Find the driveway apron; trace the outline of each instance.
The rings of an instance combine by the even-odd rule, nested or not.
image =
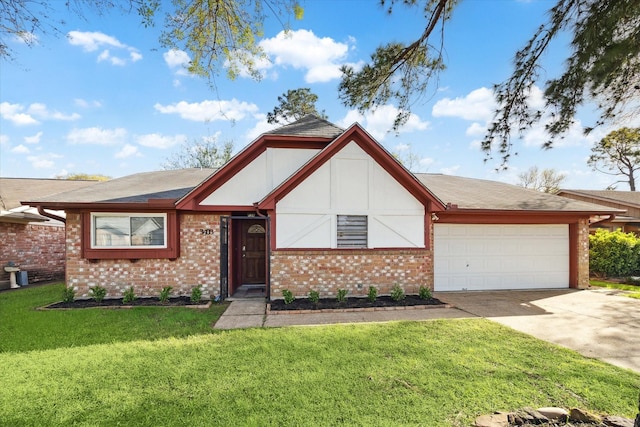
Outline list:
[[[586,290],[503,291],[489,292],[441,292],[434,296],[474,316],[484,317],[536,337],[574,350],[588,357],[600,359],[617,366],[640,372],[640,300],[620,296],[618,291],[592,289]]]

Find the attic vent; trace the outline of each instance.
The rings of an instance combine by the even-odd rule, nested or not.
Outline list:
[[[367,248],[367,232],[368,224],[366,215],[337,215],[337,248]]]

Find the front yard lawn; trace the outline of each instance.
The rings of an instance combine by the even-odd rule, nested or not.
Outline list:
[[[594,280],[590,280],[590,285],[609,289],[616,289],[620,290],[629,291],[621,294],[624,296],[632,298],[640,299],[640,286],[626,284],[606,281],[600,280]]]
[[[575,406],[595,412],[634,417],[638,406],[639,375],[552,345],[484,319],[445,320],[269,329],[253,329],[211,332],[195,321],[189,328],[174,317],[156,321],[156,328],[177,336],[161,339],[161,330],[148,337],[130,322],[156,316],[156,309],[141,309],[139,317],[131,318],[128,310],[65,311],[64,326],[55,325],[57,318],[36,322],[29,318],[57,312],[33,312],[27,305],[20,309],[11,304],[13,316],[5,316],[6,298],[25,291],[0,294],[0,311],[4,325],[0,325],[0,343],[8,339],[14,348],[0,351],[0,425],[225,425],[388,425],[469,426],[476,416],[496,410],[513,410],[527,406]],[[102,316],[104,311],[111,313],[109,321],[134,333],[113,332],[113,340],[95,339],[93,330],[108,328]],[[21,334],[34,334],[48,345],[30,345],[13,337],[17,327]],[[73,348],[67,348],[65,330],[73,337]],[[52,329],[60,345],[45,337]],[[48,299],[34,291],[31,299]],[[192,337],[183,331],[192,327]],[[37,332],[27,326],[43,328]]]

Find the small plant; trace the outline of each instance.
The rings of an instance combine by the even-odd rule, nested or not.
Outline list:
[[[63,302],[67,303],[71,303],[74,302],[75,298],[75,291],[73,287],[69,286],[70,287],[65,287],[62,298]]]
[[[97,302],[99,303],[103,301],[105,297],[107,292],[106,288],[99,286],[95,286],[90,289],[90,291],[91,297]]]
[[[376,301],[377,297],[377,290],[374,286],[370,286],[368,290],[367,296],[367,300],[372,303]]]
[[[170,300],[169,299],[172,289],[172,287],[171,286],[167,286],[163,288],[160,293],[159,299],[161,303],[166,303]]]
[[[295,297],[292,292],[287,289],[283,289],[282,292],[284,299],[285,304],[291,304],[295,299]]]
[[[126,289],[123,295],[123,302],[124,304],[131,303],[137,298],[135,294],[133,286],[131,286],[127,289]]]
[[[192,289],[190,298],[192,303],[198,303],[201,301],[202,297],[202,291],[200,285],[199,285],[193,288]]]
[[[430,288],[429,288],[425,286],[420,286],[419,291],[419,298],[424,300],[428,300],[432,298],[432,294]]]
[[[405,296],[404,290],[397,284],[395,284],[392,289],[390,295],[392,300],[397,302],[398,301],[404,300]]]
[[[346,296],[348,292],[346,289],[338,289],[336,298],[339,303],[343,303],[346,302]]]
[[[312,290],[311,290],[308,295],[308,300],[314,304],[317,304],[320,298],[320,295],[318,291]]]

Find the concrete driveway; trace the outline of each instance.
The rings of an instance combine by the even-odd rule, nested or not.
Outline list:
[[[577,351],[585,356],[600,359],[618,366],[640,372],[640,300],[619,296],[620,291],[602,290],[590,290],[499,291],[493,292],[441,292],[433,295],[474,316],[485,317],[533,336]]]

